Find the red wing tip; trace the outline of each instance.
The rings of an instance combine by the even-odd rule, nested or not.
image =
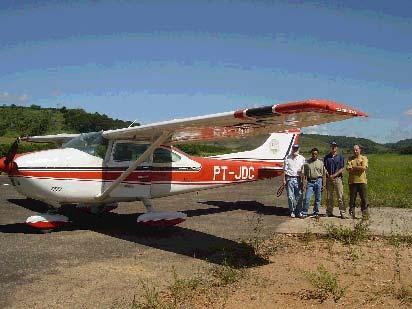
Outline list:
[[[367,117],[367,114],[348,105],[336,102],[331,100],[321,99],[309,99],[307,100],[299,101],[280,104],[275,106],[274,110],[282,114],[304,112],[309,112],[313,111],[329,113],[337,113],[350,115],[360,117]]]
[[[337,113],[350,115],[360,117],[368,117],[367,114],[350,106],[343,104],[339,103],[335,101],[323,99],[309,99],[307,100],[290,102],[286,103],[277,104],[272,106],[262,106],[262,107],[239,110],[234,112],[234,118],[245,118],[270,114],[287,114],[305,112]]]

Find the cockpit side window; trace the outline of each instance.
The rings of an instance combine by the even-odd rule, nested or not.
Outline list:
[[[149,146],[148,144],[144,144],[124,143],[116,143],[115,148],[113,152],[113,160],[116,161],[134,161],[138,159],[144,152]]]
[[[99,158],[104,158],[108,147],[108,140],[102,137],[102,132],[92,132],[90,133],[83,133],[68,142],[63,145],[63,148],[73,148],[82,151],[91,155],[101,157]]]
[[[153,156],[153,163],[166,163],[177,162],[181,160],[181,157],[177,154],[173,152],[168,149],[164,148],[158,148],[154,151]]]

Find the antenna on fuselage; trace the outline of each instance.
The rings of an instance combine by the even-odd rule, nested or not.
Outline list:
[[[136,123],[138,119],[136,119],[127,127],[129,128],[134,124]]]

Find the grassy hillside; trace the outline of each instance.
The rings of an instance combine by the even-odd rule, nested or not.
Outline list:
[[[0,109],[0,157],[4,155],[8,150],[12,142],[19,136],[27,136],[52,134],[61,133],[79,133],[122,128],[129,126],[131,122],[110,118],[106,115],[97,113],[88,113],[81,109],[67,109],[64,107],[59,109],[53,108],[42,108],[39,106],[33,105],[29,107],[17,106],[6,106],[2,105]],[[18,152],[22,153],[56,147],[56,145],[50,144],[44,144],[24,143],[20,144]]]
[[[131,122],[110,118],[106,115],[97,113],[88,113],[81,109],[67,109],[64,107],[59,109],[53,108],[44,108],[34,105],[30,107],[16,106],[3,106],[0,106],[0,136],[5,137],[13,137],[29,135],[40,135],[60,133],[77,133],[113,129],[127,127]]]

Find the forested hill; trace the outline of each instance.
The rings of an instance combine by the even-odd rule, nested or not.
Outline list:
[[[122,128],[129,126],[132,122],[109,118],[106,114],[93,113],[88,113],[82,109],[68,109],[64,107],[60,108],[45,108],[35,105],[28,107],[12,105],[8,107],[4,105],[0,107],[0,136],[5,137],[29,136],[62,133],[79,133]]]

